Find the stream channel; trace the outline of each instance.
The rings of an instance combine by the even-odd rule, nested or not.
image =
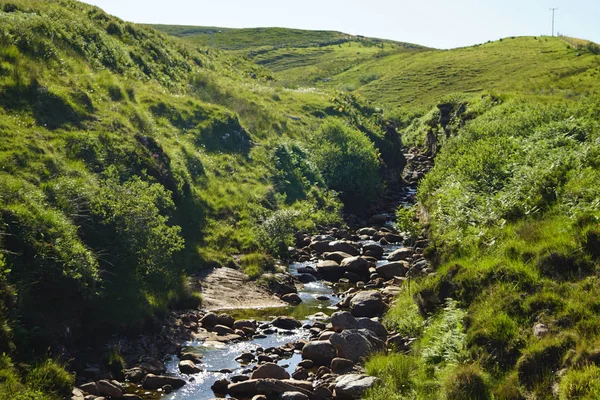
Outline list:
[[[181,374],[178,368],[179,358],[175,355],[171,356],[166,363],[168,375],[179,377],[186,380],[188,384],[176,391],[161,398],[167,400],[208,400],[216,397],[211,388],[215,381],[237,375],[249,375],[249,370],[257,363],[243,364],[238,363],[235,358],[244,352],[251,352],[255,353],[257,348],[267,349],[273,347],[278,347],[286,343],[310,338],[310,331],[304,327],[291,331],[286,331],[270,327],[275,332],[249,341],[225,344],[216,342],[200,341],[187,342],[186,351],[203,354],[202,363],[198,365],[204,370],[200,373],[189,375]],[[236,318],[254,319],[263,323],[268,323],[278,316],[292,316],[301,321],[306,325],[329,315],[338,310],[334,305],[337,301],[336,292],[331,283],[323,281],[317,281],[301,285],[298,292],[303,302],[298,305],[278,308],[262,309],[222,310]],[[291,375],[301,360],[300,352],[294,352],[293,357],[279,361],[279,365],[283,366]],[[317,259],[307,262],[297,262],[289,264],[289,272],[293,275],[298,275],[298,268],[310,266],[316,269]],[[384,245],[385,254],[382,260],[377,265],[386,264],[385,256],[403,246],[399,245]],[[362,244],[377,243],[372,241],[363,241]],[[324,299],[326,296],[329,300],[318,300],[317,297]]]

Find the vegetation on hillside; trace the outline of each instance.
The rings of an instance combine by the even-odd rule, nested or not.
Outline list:
[[[340,171],[319,168],[325,157],[314,154],[310,142],[326,116],[353,131],[352,137],[369,147],[373,169],[363,172],[381,182],[389,178],[394,166],[383,158],[402,155],[401,142],[386,138],[384,121],[373,107],[351,95],[336,98],[326,93],[285,88],[273,83],[271,72],[242,58],[171,39],[153,29],[121,21],[94,7],[71,0],[40,2],[17,0],[0,2],[0,268],[0,353],[6,353],[0,366],[0,392],[14,399],[23,390],[25,398],[63,398],[66,382],[60,365],[47,360],[56,344],[71,345],[83,337],[100,342],[117,331],[137,332],[145,320],[162,316],[170,307],[198,305],[198,297],[187,291],[186,277],[205,267],[234,264],[234,254],[246,254],[241,264],[255,279],[272,264],[271,255],[284,256],[295,229],[315,230],[316,226],[341,224],[342,202],[326,177]],[[18,367],[23,361],[34,366],[30,373]],[[392,152],[378,148],[392,144]],[[348,197],[345,207],[356,207]]]
[[[600,321],[596,315],[600,240],[600,101],[596,96],[580,102],[563,102],[550,104],[512,97],[457,99],[452,108],[465,107],[444,129],[435,130],[442,144],[435,166],[422,182],[418,194],[424,220],[432,241],[426,255],[439,265],[436,275],[421,280],[405,290],[386,318],[389,327],[419,337],[410,354],[372,359],[369,365],[383,378],[383,384],[370,394],[370,399],[399,398],[499,398],[505,399],[552,398],[555,382],[562,398],[595,398],[598,388],[582,381],[595,374]],[[439,344],[432,350],[431,331],[449,318],[457,328],[446,325],[434,336]],[[417,125],[430,126],[437,109]],[[378,366],[387,362],[393,365],[380,371]]]

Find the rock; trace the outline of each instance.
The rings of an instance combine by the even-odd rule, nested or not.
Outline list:
[[[387,339],[388,333],[387,329],[380,322],[367,318],[357,318],[357,329],[366,329],[374,333],[376,336],[385,341]]]
[[[229,382],[227,379],[218,379],[211,387],[212,391],[216,394],[226,394],[228,390]]]
[[[258,394],[257,388],[257,384],[258,380],[251,380],[253,379],[245,381],[236,383],[232,383],[228,385],[227,394],[233,397],[249,398]]]
[[[96,383],[101,396],[106,396],[116,398],[123,396],[123,389],[122,389],[111,382],[103,380]]]
[[[337,357],[348,359],[356,363],[373,353],[385,349],[385,343],[381,340],[371,331],[364,329],[349,329],[339,333],[337,333],[331,336],[330,341],[336,351]]]
[[[222,336],[234,334],[234,331],[230,327],[222,325],[216,325],[214,328],[214,330],[217,334]]]
[[[354,368],[355,364],[353,361],[343,358],[342,358],[337,357],[332,360],[330,368],[333,373],[343,375],[341,374],[346,374],[350,372]]]
[[[85,396],[82,390],[81,390],[77,388],[73,388],[71,395],[72,395],[71,400],[84,400]]]
[[[335,333],[334,331],[330,331],[326,330],[319,334],[318,339],[319,340],[329,340],[330,337]]]
[[[300,282],[305,284],[317,281],[317,280],[314,276],[307,274],[301,274],[297,277]]]
[[[310,243],[309,248],[314,251],[318,253],[322,253],[328,251],[329,249],[329,241],[321,241],[315,240]]]
[[[281,400],[309,400],[309,398],[306,394],[299,392],[283,392],[279,398]]]
[[[356,317],[373,317],[378,315],[384,310],[385,306],[381,295],[378,291],[372,290],[370,291],[365,291],[357,293],[350,302],[350,309],[352,314]]]
[[[294,305],[300,304],[303,301],[297,293],[290,293],[281,297],[281,299],[287,303]]]
[[[371,256],[377,259],[381,259],[383,257],[384,251],[383,247],[379,245],[375,244],[371,244],[363,246],[363,255],[367,256]]]
[[[331,342],[323,340],[324,341],[310,341],[303,347],[302,352],[302,358],[311,360],[315,365],[322,366],[329,366],[334,357],[335,358],[337,354],[335,349]]]
[[[323,257],[325,260],[329,260],[337,262],[339,265],[343,259],[347,258],[352,257],[352,255],[344,252],[338,251],[334,252],[332,252],[324,253]]]
[[[298,367],[301,367],[306,369],[310,369],[314,367],[314,365],[313,361],[309,359],[304,359],[306,360],[303,360],[298,363]]]
[[[328,388],[321,386],[319,386],[314,389],[314,391],[312,399],[315,400],[331,400],[333,396],[331,392]]]
[[[272,321],[272,325],[278,328],[287,330],[291,330],[300,328],[303,324],[301,322],[291,317],[285,316],[279,316]]]
[[[216,325],[217,325],[218,317],[215,313],[209,312],[201,318],[199,322],[204,328],[211,329]]]
[[[390,243],[401,243],[404,239],[403,237],[397,234],[391,233],[386,233],[384,236],[385,239]]]
[[[329,243],[329,249],[332,253],[337,251],[346,253],[351,255],[352,256],[356,256],[360,255],[360,252],[358,248],[353,244],[349,242],[343,241],[334,241]]]
[[[231,377],[231,382],[234,383],[246,381],[250,379],[248,376],[244,375],[235,375]]]
[[[249,320],[238,320],[234,322],[233,327],[235,329],[240,329],[249,328],[254,330],[256,329],[256,325],[253,321]]]
[[[372,387],[378,379],[377,378],[365,375],[353,374],[348,375],[344,375],[337,378],[335,382],[334,395],[337,400],[348,400],[361,399],[366,390]]]
[[[201,363],[202,361],[203,355],[201,354],[189,352],[183,352],[185,353],[181,353],[179,357],[181,361],[186,360],[192,361],[196,364]]]
[[[377,232],[377,230],[373,228],[367,227],[366,227],[358,230],[357,229],[357,234],[360,235],[374,236]]]
[[[152,374],[148,374],[144,379],[142,383],[143,388],[147,390],[155,390],[161,388],[166,385],[171,385],[173,388],[178,389],[186,384],[185,380],[178,378],[166,376],[160,376]]]
[[[289,379],[290,377],[289,373],[282,367],[274,363],[267,363],[258,367],[251,375],[250,379],[262,379],[266,378],[279,379]]]
[[[172,393],[174,389],[173,388],[171,385],[164,385],[162,388],[163,393],[168,394]]]
[[[533,328],[533,335],[537,338],[541,338],[545,337],[549,333],[549,329],[548,328],[545,324],[541,323],[536,323]]]
[[[340,266],[346,270],[344,271],[350,272],[356,274],[360,276],[369,276],[369,262],[365,259],[361,257],[349,257],[351,258],[346,258],[341,262]]]
[[[331,319],[331,323],[335,332],[340,332],[346,329],[358,329],[356,318],[349,312],[345,311],[339,311],[332,314]]]
[[[377,215],[373,215],[370,219],[374,224],[383,224],[388,221],[388,216],[384,214],[375,214]]]
[[[342,277],[343,277],[345,271],[337,262],[329,260],[324,261],[320,261],[317,265],[317,272],[325,279],[331,281],[336,281]]]
[[[267,398],[278,398],[282,394],[288,392],[299,392],[310,397],[311,395],[312,384],[309,382],[285,380],[265,379],[259,379],[256,384],[258,394],[262,394],[267,396]]]
[[[235,358],[235,362],[236,361],[243,364],[248,364],[252,362],[256,359],[256,356],[253,354],[249,352],[245,352]]]
[[[166,372],[166,367],[164,363],[151,357],[142,357],[140,367],[147,372],[152,374],[159,375]]]
[[[124,399],[135,400],[142,400],[142,398],[135,394],[125,394],[120,398]]]
[[[382,277],[386,280],[390,280],[397,276],[403,278],[408,270],[409,266],[408,262],[404,261],[396,261],[398,262],[393,262],[376,267],[376,272]]]
[[[233,317],[223,313],[218,315],[217,320],[217,325],[221,325],[226,326],[233,329],[235,320]]]
[[[264,395],[257,395],[253,397],[252,396],[252,400],[267,400],[267,397]]]
[[[304,380],[308,379],[309,375],[308,371],[305,368],[299,367],[292,373],[292,378],[296,380]]]
[[[194,374],[198,373],[202,371],[199,367],[197,367],[193,361],[189,360],[183,360],[179,362],[178,367],[181,373],[186,374]]]
[[[100,396],[100,391],[96,382],[91,382],[82,385],[79,387],[83,392],[96,396]]]
[[[413,250],[409,248],[400,248],[391,253],[387,258],[388,261],[398,261],[405,260],[409,259],[412,255],[413,254]]]

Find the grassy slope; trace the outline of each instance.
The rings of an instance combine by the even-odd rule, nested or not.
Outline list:
[[[314,229],[315,225],[340,223],[340,203],[310,160],[310,136],[328,115],[346,120],[354,134],[385,144],[380,115],[350,96],[335,97],[316,90],[294,90],[275,84],[269,71],[237,56],[190,45],[149,28],[127,23],[103,13],[100,9],[70,0],[55,2],[20,1],[0,2],[0,213],[0,350],[21,361],[37,362],[47,356],[48,347],[62,338],[67,328],[72,338],[87,337],[98,338],[141,321],[172,306],[195,306],[198,300],[186,292],[185,275],[208,265],[231,263],[233,253],[274,253],[287,246],[294,228]],[[0,360],[0,373],[9,378],[0,381],[0,399],[12,398],[26,386],[40,398],[64,398],[69,381],[55,389],[35,380],[43,364],[22,380],[8,357]],[[252,267],[257,276],[263,265]]]

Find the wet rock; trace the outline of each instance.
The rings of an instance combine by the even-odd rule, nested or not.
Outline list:
[[[331,319],[331,323],[335,332],[340,332],[346,329],[357,329],[357,321],[355,317],[351,313],[347,311],[339,311],[332,314]]]
[[[360,277],[369,275],[369,262],[365,259],[361,257],[349,257],[351,258],[346,258],[342,261],[340,265],[348,272],[350,272],[359,275]]]
[[[159,376],[152,374],[148,374],[144,379],[142,383],[143,388],[147,390],[155,390],[161,388],[166,385],[170,385],[176,389],[180,388],[186,384],[185,380],[178,378],[166,376]]]
[[[373,317],[378,315],[384,310],[385,306],[380,293],[374,290],[360,292],[353,296],[352,300],[350,302],[350,309],[352,314],[356,317]]]
[[[198,373],[202,371],[199,367],[197,367],[193,361],[189,360],[183,360],[179,362],[178,367],[181,373],[186,374],[194,374]]]
[[[334,241],[329,243],[329,248],[330,252],[334,252],[339,251],[349,254],[352,256],[357,256],[361,253],[360,252],[357,247],[353,244],[349,242],[343,241]]]
[[[385,239],[390,243],[401,243],[404,239],[402,236],[394,233],[386,233],[384,236]]]
[[[363,255],[367,256],[371,256],[377,259],[381,259],[383,257],[384,251],[383,247],[379,245],[375,244],[371,244],[363,246]]]
[[[257,395],[253,397],[252,396],[252,400],[267,400],[267,397],[264,395]]]
[[[303,301],[297,293],[290,293],[281,297],[282,300],[289,304],[296,305],[301,303]]]
[[[298,274],[298,279],[300,282],[305,284],[317,281],[317,280],[314,276],[307,274],[300,274],[299,276]]]
[[[352,255],[344,252],[338,251],[334,252],[332,252],[324,253],[323,257],[325,260],[329,260],[334,261],[339,264],[343,259],[347,258],[352,257]]]
[[[355,364],[353,361],[343,358],[342,358],[337,357],[332,360],[331,365],[331,371],[336,374],[340,374],[340,375],[349,373],[354,368]]]
[[[286,380],[262,379],[257,381],[257,393],[266,395],[269,398],[277,398],[287,392],[299,392],[310,397],[311,395],[312,384],[309,382]]]
[[[202,361],[203,355],[201,354],[189,352],[183,352],[185,353],[181,353],[179,357],[181,361],[186,360],[192,361],[196,364],[203,362]]]
[[[377,230],[373,228],[369,227],[365,227],[358,230],[357,229],[357,234],[360,235],[374,236],[377,232]]]
[[[409,248],[400,248],[391,253],[387,258],[388,261],[400,261],[409,259],[412,255],[413,254],[413,250]]]
[[[129,400],[142,400],[142,398],[135,394],[125,394],[120,398],[124,399]]]
[[[235,358],[235,362],[236,361],[243,364],[248,364],[252,362],[256,359],[256,356],[253,354],[249,352],[245,352]]]
[[[387,329],[380,322],[367,318],[357,318],[357,329],[366,329],[374,333],[376,336],[385,341],[387,339],[388,333]]]
[[[234,331],[230,327],[222,325],[216,325],[214,328],[214,332],[215,332],[219,335],[225,336],[226,335],[230,335],[234,334]]]
[[[236,329],[240,329],[249,328],[254,330],[256,329],[256,325],[254,321],[248,320],[236,320],[233,324],[233,328]]]
[[[226,379],[218,379],[211,387],[212,391],[216,394],[226,394],[228,389],[229,383],[230,382]]]
[[[328,251],[329,249],[329,241],[323,241],[315,240],[310,243],[309,248],[314,251],[318,253],[322,253]]]
[[[232,383],[242,382],[246,381],[250,379],[248,376],[244,375],[235,375],[230,378]]]
[[[348,375],[343,375],[336,379],[334,393],[336,400],[349,400],[360,399],[366,391],[374,385],[378,379],[377,378],[365,375],[353,374]]]
[[[381,340],[371,331],[364,329],[349,329],[342,332],[334,334],[330,339],[331,344],[333,345],[336,351],[337,357],[348,359],[356,363],[373,353],[385,349],[385,343]]]
[[[258,358],[259,363],[271,363],[275,361],[272,357],[265,355],[259,355]]]
[[[394,279],[392,278],[396,277],[404,277],[408,270],[409,266],[408,262],[404,261],[396,261],[398,262],[393,262],[376,267],[376,272],[382,277],[386,280]]]
[[[315,365],[330,365],[332,359],[336,357],[337,353],[333,345],[328,341],[322,340],[324,341],[312,341],[307,343],[302,350],[302,358],[311,360]]]
[[[331,281],[336,281],[343,276],[345,271],[337,262],[329,260],[324,261],[320,261],[317,265],[317,273],[325,279]]]
[[[254,396],[258,394],[257,388],[257,384],[258,380],[251,380],[253,379],[245,381],[236,383],[231,383],[228,385],[227,392],[230,396],[235,397],[248,398]]]
[[[164,363],[151,357],[142,357],[141,362],[139,366],[144,370],[149,373],[159,375],[166,372],[166,367]]]
[[[319,386],[314,389],[312,400],[331,400],[333,396],[331,391],[327,388],[323,386]]]
[[[282,367],[274,363],[267,363],[258,367],[251,375],[250,379],[263,379],[267,378],[278,379],[289,379],[290,377],[289,373]]]
[[[165,385],[161,388],[163,392],[163,393],[168,394],[172,393],[174,389],[173,388],[171,385]]]
[[[330,338],[330,337],[336,332],[327,330],[325,331],[324,331],[319,335],[318,340],[329,340]]]
[[[298,363],[298,367],[301,367],[306,369],[310,369],[314,367],[314,365],[313,361],[309,359],[304,359],[306,360],[303,360]]]
[[[272,325],[278,328],[287,330],[291,330],[300,328],[302,325],[302,323],[294,318],[287,316],[279,316],[272,321]]]

